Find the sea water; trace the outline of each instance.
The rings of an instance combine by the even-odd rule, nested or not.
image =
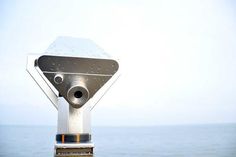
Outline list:
[[[189,125],[167,126],[143,127],[93,127],[93,134],[92,138],[95,145],[95,157],[236,157],[236,124],[211,124],[209,125]],[[0,126],[0,157],[53,157],[54,142],[56,131],[56,127],[52,126]]]

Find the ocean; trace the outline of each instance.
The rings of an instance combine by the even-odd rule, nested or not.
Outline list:
[[[95,144],[95,157],[236,157],[236,124],[210,124],[208,125],[186,125],[166,126],[144,127],[93,127],[93,132],[92,139]],[[56,131],[56,126],[0,126],[0,157],[53,157],[54,142]]]

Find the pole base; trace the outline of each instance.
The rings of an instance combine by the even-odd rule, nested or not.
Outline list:
[[[92,143],[56,143],[55,146],[54,157],[93,157],[93,152],[94,144]]]

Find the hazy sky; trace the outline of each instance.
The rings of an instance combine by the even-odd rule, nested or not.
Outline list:
[[[93,125],[145,125],[209,123],[236,122],[236,4],[233,0],[229,1],[206,0],[198,1],[167,1],[149,0],[141,1],[133,0],[114,1],[110,0],[94,1],[64,0],[66,1],[50,0],[31,1],[27,0],[16,1],[0,0],[0,71],[0,124],[39,124],[56,125],[57,111],[26,71],[26,59],[28,53],[43,53],[57,36],[69,36],[90,38],[107,52],[120,60],[122,71],[122,75],[118,81],[96,107],[93,112]]]

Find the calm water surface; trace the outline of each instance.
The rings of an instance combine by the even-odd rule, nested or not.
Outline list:
[[[236,157],[236,124],[225,124],[215,125],[192,125],[145,127],[94,127],[92,137],[96,147],[95,152],[95,157]],[[56,127],[42,126],[0,126],[0,157],[53,157],[53,151],[54,139],[56,131]]]

